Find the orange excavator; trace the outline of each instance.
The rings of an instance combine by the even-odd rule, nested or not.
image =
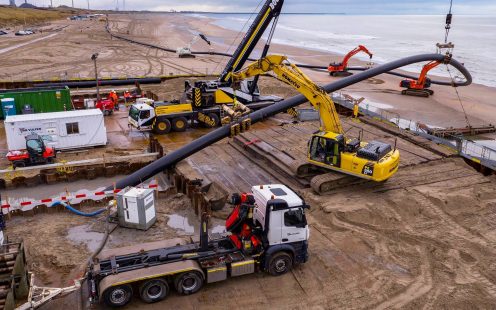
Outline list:
[[[328,68],[329,74],[332,76],[348,76],[352,74],[347,70],[349,60],[355,55],[360,52],[363,52],[369,55],[371,60],[373,56],[373,55],[365,46],[361,45],[360,45],[354,49],[347,54],[346,55],[341,63],[331,63]]]
[[[417,96],[424,97],[428,97],[434,94],[434,91],[428,88],[431,86],[431,80],[427,77],[427,73],[434,68],[443,62],[437,61],[432,61],[423,66],[422,70],[418,79],[417,80],[411,79],[405,79],[400,82],[400,87],[405,88],[401,93],[403,95]]]

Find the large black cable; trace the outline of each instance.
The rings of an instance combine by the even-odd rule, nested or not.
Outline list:
[[[231,128],[231,124],[219,128],[205,135],[153,162],[118,181],[115,186],[121,189],[130,186],[135,186],[161,172],[172,167],[180,161],[213,144],[225,138],[230,136]],[[444,61],[445,56],[438,54],[423,54],[397,60],[333,82],[322,87],[327,93],[336,91],[343,88],[357,83],[367,79],[411,64],[428,61]],[[250,118],[252,123],[256,123],[269,117],[288,110],[306,102],[308,100],[302,95],[298,95],[273,104],[274,105],[255,111],[235,122],[239,124],[246,118]],[[471,84],[472,78],[470,74],[462,64],[451,58],[450,64],[461,72],[467,80],[457,86],[466,86]],[[114,187],[108,187],[109,190]]]
[[[108,27],[106,29],[108,33],[117,38],[136,44],[169,52],[176,53],[175,50],[155,45],[134,40],[118,35],[111,33]],[[208,51],[200,51],[194,52],[193,50],[192,54],[197,55],[210,55],[219,56],[232,57],[232,55],[227,53]],[[404,78],[412,79],[416,80],[419,77],[403,73],[391,71],[383,72],[383,73],[392,75]],[[320,66],[304,64],[295,64],[297,67],[302,68],[321,70],[327,70],[328,66]],[[452,81],[445,81],[431,80],[431,84],[446,86],[453,86]],[[365,67],[348,67],[347,70],[352,71],[365,71],[371,68]],[[463,82],[456,82],[454,86],[462,86]],[[249,61],[256,61],[259,59],[248,58]]]

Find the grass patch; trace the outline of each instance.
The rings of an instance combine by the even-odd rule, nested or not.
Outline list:
[[[16,8],[5,6],[0,6],[0,27],[4,27],[27,24],[28,25],[40,24],[49,21],[66,18],[71,15],[78,12],[75,10],[51,9],[47,9],[39,8],[41,9],[27,8]]]

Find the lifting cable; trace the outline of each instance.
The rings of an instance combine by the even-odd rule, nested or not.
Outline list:
[[[463,111],[465,120],[469,128],[471,127],[468,116],[465,109],[460,95],[456,86],[455,79],[452,74],[450,70],[449,65],[450,64],[446,63],[446,68],[451,80],[452,86],[454,89],[458,100]],[[449,32],[451,28],[452,16],[452,10],[453,0],[450,0],[450,5],[448,14],[446,15],[445,36],[444,45],[450,45],[452,49],[454,45],[450,43],[448,43]],[[446,52],[450,54],[450,51]]]

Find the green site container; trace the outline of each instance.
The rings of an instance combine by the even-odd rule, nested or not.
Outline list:
[[[23,107],[26,105],[30,105],[33,109],[35,113],[57,112],[61,111],[74,110],[71,102],[70,91],[68,87],[64,88],[56,89],[33,89],[5,91],[0,92],[0,99],[5,98],[14,98],[16,109],[16,115],[23,114]],[[0,112],[0,118],[4,119],[4,113],[2,109]]]

